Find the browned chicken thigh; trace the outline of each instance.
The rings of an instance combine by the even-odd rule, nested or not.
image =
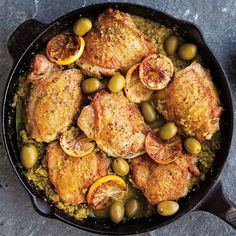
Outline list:
[[[96,141],[98,147],[109,155],[115,157],[132,158],[144,153],[145,153],[144,141],[149,130],[143,118],[136,105],[132,103],[124,96],[123,92],[115,93],[111,93],[105,90],[97,92],[90,105],[84,107],[78,119],[77,123],[81,130],[90,138]]]
[[[165,200],[177,200],[182,197],[186,196],[188,192],[189,183],[190,183],[191,172],[195,175],[199,176],[200,173],[198,169],[194,164],[195,160],[193,156],[186,154],[181,154],[176,160],[168,164],[158,164],[149,157],[147,156],[142,156],[134,159],[131,163],[131,171],[135,185],[142,190],[145,196],[149,202],[153,205]]]
[[[219,95],[213,82],[209,71],[205,69],[197,62],[193,62],[191,65],[182,70],[177,72],[172,82],[164,89],[157,91],[157,108],[160,113],[162,113],[167,120],[173,121],[188,135],[197,137],[201,142],[207,139],[211,139],[212,135],[219,129],[219,122],[222,109],[220,105]]]
[[[133,65],[139,62],[150,53],[155,53],[154,47],[149,39],[142,32],[138,30],[129,14],[121,12],[117,10],[107,9],[104,13],[99,16],[92,29],[85,37],[86,46],[82,56],[77,62],[84,74],[91,76],[101,77],[102,75],[111,76],[118,73],[118,71],[125,71]]]
[[[82,95],[80,85],[82,79],[82,75],[80,71],[76,69],[60,70],[47,60],[46,56],[40,55],[36,55],[34,60],[32,73],[28,76],[27,81],[32,82],[26,110],[26,127],[30,137],[39,142],[49,142],[55,140],[58,136],[60,134],[65,131],[72,121],[79,108]]]
[[[73,203],[80,203],[85,201],[85,193],[88,187],[99,178],[106,175],[107,171],[108,164],[107,159],[104,154],[100,152],[95,150],[91,153],[83,157],[75,157],[69,156],[63,151],[58,142],[53,142],[47,147],[46,158],[48,166],[49,178],[51,182],[55,187],[57,193],[64,202]]]

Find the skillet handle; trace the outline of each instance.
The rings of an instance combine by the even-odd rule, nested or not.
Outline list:
[[[206,211],[215,215],[219,217],[236,229],[236,206],[225,194],[222,187],[222,183],[218,182],[214,188],[206,197],[203,201],[200,206],[197,207],[197,210],[201,210]]]
[[[32,19],[31,19],[22,23],[12,34],[9,38],[7,44],[7,45],[9,52],[13,59],[15,61],[20,58],[20,57],[36,37],[41,33],[43,29],[46,25],[36,20]]]
[[[45,217],[51,217],[51,219],[54,215],[54,211],[53,207],[52,207],[45,201],[41,199],[36,197],[36,196],[30,194],[31,196],[32,203],[36,211],[41,215]]]

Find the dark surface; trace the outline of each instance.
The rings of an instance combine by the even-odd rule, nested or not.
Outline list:
[[[229,4],[229,0],[228,3],[223,5],[214,3],[214,6],[202,2],[200,5],[188,4],[183,5],[177,10],[176,1],[174,5],[160,4],[156,3],[156,7],[178,17],[182,17],[196,22],[201,28],[204,33],[206,40],[212,48],[220,60],[229,77],[231,84],[235,88],[234,80],[235,70],[231,68],[235,61],[235,56],[236,50],[234,49],[236,40],[236,29],[232,30],[235,26],[236,16],[236,5],[225,6]],[[12,235],[16,234],[21,235],[48,234],[49,232],[53,235],[66,233],[62,230],[68,229],[67,233],[78,232],[74,229],[61,223],[49,220],[44,219],[36,215],[30,207],[29,199],[13,176],[12,172],[9,168],[9,164],[4,160],[0,166],[5,168],[1,174],[0,181],[4,188],[0,188],[0,196],[2,200],[0,204],[1,210],[0,222],[1,234]],[[234,233],[233,229],[215,217],[200,213],[191,213],[171,225],[159,230],[159,234],[171,235],[196,234],[200,235],[230,234]],[[70,10],[78,8],[78,5],[70,3],[64,8],[59,4],[54,4],[54,9],[48,12],[49,6],[40,9],[40,14],[36,15],[36,19],[43,21],[49,21],[65,13]],[[235,178],[235,173],[233,173],[233,164],[235,167],[235,161],[233,161],[233,154],[234,150],[232,147],[231,156],[225,172],[223,182],[226,191],[231,199],[235,201],[235,185],[233,181]],[[1,37],[6,36],[0,40],[6,43],[7,33],[9,34],[19,23],[33,16],[26,13],[26,17],[16,22],[12,25],[3,23],[7,19],[11,20],[19,14],[21,8],[24,4],[17,5],[18,13],[12,11],[2,8],[6,14],[2,25],[8,27],[2,31]],[[6,51],[1,49],[3,64],[3,68],[0,73],[5,72],[3,75],[2,83],[6,82],[6,74],[10,67],[9,62],[6,57]],[[23,203],[27,204],[28,208],[23,208]],[[11,197],[15,197],[19,201],[14,201]],[[40,224],[43,221],[47,228]],[[12,191],[14,187],[17,188],[16,192]],[[22,226],[22,233],[18,232]],[[29,218],[28,213],[34,216]],[[8,204],[16,204],[14,207]],[[216,4],[219,9],[215,10]],[[44,18],[47,14],[46,18],[41,19],[42,15]],[[225,29],[226,25],[230,30]],[[16,210],[19,213],[17,218]],[[10,8],[10,4],[5,6]],[[10,187],[5,187],[7,183]],[[224,21],[220,23],[220,19]],[[17,203],[21,200],[21,204]],[[69,5],[72,8],[67,8]],[[208,17],[212,15],[211,19]]]

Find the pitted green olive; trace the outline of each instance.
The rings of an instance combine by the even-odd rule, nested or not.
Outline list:
[[[128,174],[129,172],[129,165],[127,161],[122,158],[116,158],[112,163],[112,167],[114,171],[115,171],[117,175],[122,176],[124,176]]]
[[[118,201],[114,202],[110,207],[110,212],[109,210],[110,215],[110,219],[115,223],[117,224],[121,222],[124,217],[124,213],[125,211],[124,207],[122,203]]]
[[[196,139],[192,137],[187,138],[184,142],[184,146],[187,152],[191,153],[191,154],[195,155],[201,152],[201,146],[200,142]]]
[[[160,202],[157,206],[157,211],[160,215],[165,216],[170,216],[176,213],[179,209],[179,204],[177,202],[173,201],[164,201]]]
[[[128,218],[132,218],[136,216],[140,211],[141,207],[141,204],[139,200],[134,198],[133,199],[129,199],[125,206],[125,211],[126,215]]]
[[[108,85],[109,90],[114,93],[120,92],[124,87],[125,85],[125,80],[124,76],[120,75],[122,74],[118,74],[114,76],[109,80]]]
[[[169,55],[173,55],[176,51],[178,47],[179,41],[178,37],[174,35],[172,35],[168,36],[165,40],[164,44],[164,48],[167,54]]]
[[[179,49],[178,54],[180,58],[180,59],[188,61],[189,60],[191,60],[196,56],[197,52],[197,46],[195,44],[189,43],[185,43],[187,44],[183,44]]]
[[[73,31],[76,35],[80,36],[84,36],[92,27],[92,23],[90,19],[86,18],[82,17],[84,18],[81,18],[74,23],[73,27]]]
[[[178,129],[174,123],[175,122],[168,122],[162,126],[159,131],[159,137],[164,140],[167,140],[173,138],[177,133]]]
[[[21,148],[21,150],[20,157],[22,165],[27,169],[28,169],[32,168],[35,164],[38,158],[38,152],[37,150],[33,144],[27,144],[25,145]]]
[[[152,105],[148,102],[143,102],[141,106],[141,112],[145,120],[146,121],[150,123],[155,121],[157,117],[156,111],[155,110]]]
[[[91,78],[84,80],[82,83],[82,89],[84,93],[91,93],[96,91],[99,90],[100,86],[101,85],[99,80],[96,78]]]

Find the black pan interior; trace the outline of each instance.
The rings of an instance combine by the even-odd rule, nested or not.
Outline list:
[[[116,8],[129,13],[138,15],[161,23],[171,28],[175,27],[180,35],[187,41],[196,43],[200,52],[203,57],[207,67],[211,69],[214,82],[220,91],[220,96],[224,107],[224,111],[221,123],[221,129],[223,133],[222,147],[217,153],[215,161],[212,170],[207,176],[206,180],[200,187],[198,191],[192,193],[186,198],[180,201],[180,211],[175,216],[163,218],[158,216],[130,221],[117,225],[113,224],[107,220],[103,220],[90,218],[83,221],[77,221],[56,209],[52,216],[60,219],[68,223],[85,230],[105,234],[129,234],[138,233],[154,229],[167,224],[176,219],[188,211],[195,209],[198,204],[204,197],[215,183],[219,177],[227,157],[231,142],[233,126],[233,116],[231,95],[228,83],[220,66],[213,54],[205,44],[200,31],[193,25],[184,21],[180,21],[153,9],[133,4],[123,3],[107,3],[103,4],[94,5],[79,9],[60,18],[56,21],[48,25],[38,38],[31,44],[21,57],[19,61],[16,61],[9,77],[9,81],[7,86],[3,104],[2,116],[3,122],[3,133],[7,151],[11,162],[15,171],[22,183],[31,195],[34,195],[40,198],[44,198],[43,194],[35,191],[28,183],[23,174],[22,168],[19,163],[19,152],[16,139],[15,116],[15,110],[12,105],[14,95],[17,90],[19,76],[28,71],[30,62],[34,54],[42,50],[49,39],[55,35],[69,28],[75,20],[81,16],[91,16],[95,17],[109,7]]]

